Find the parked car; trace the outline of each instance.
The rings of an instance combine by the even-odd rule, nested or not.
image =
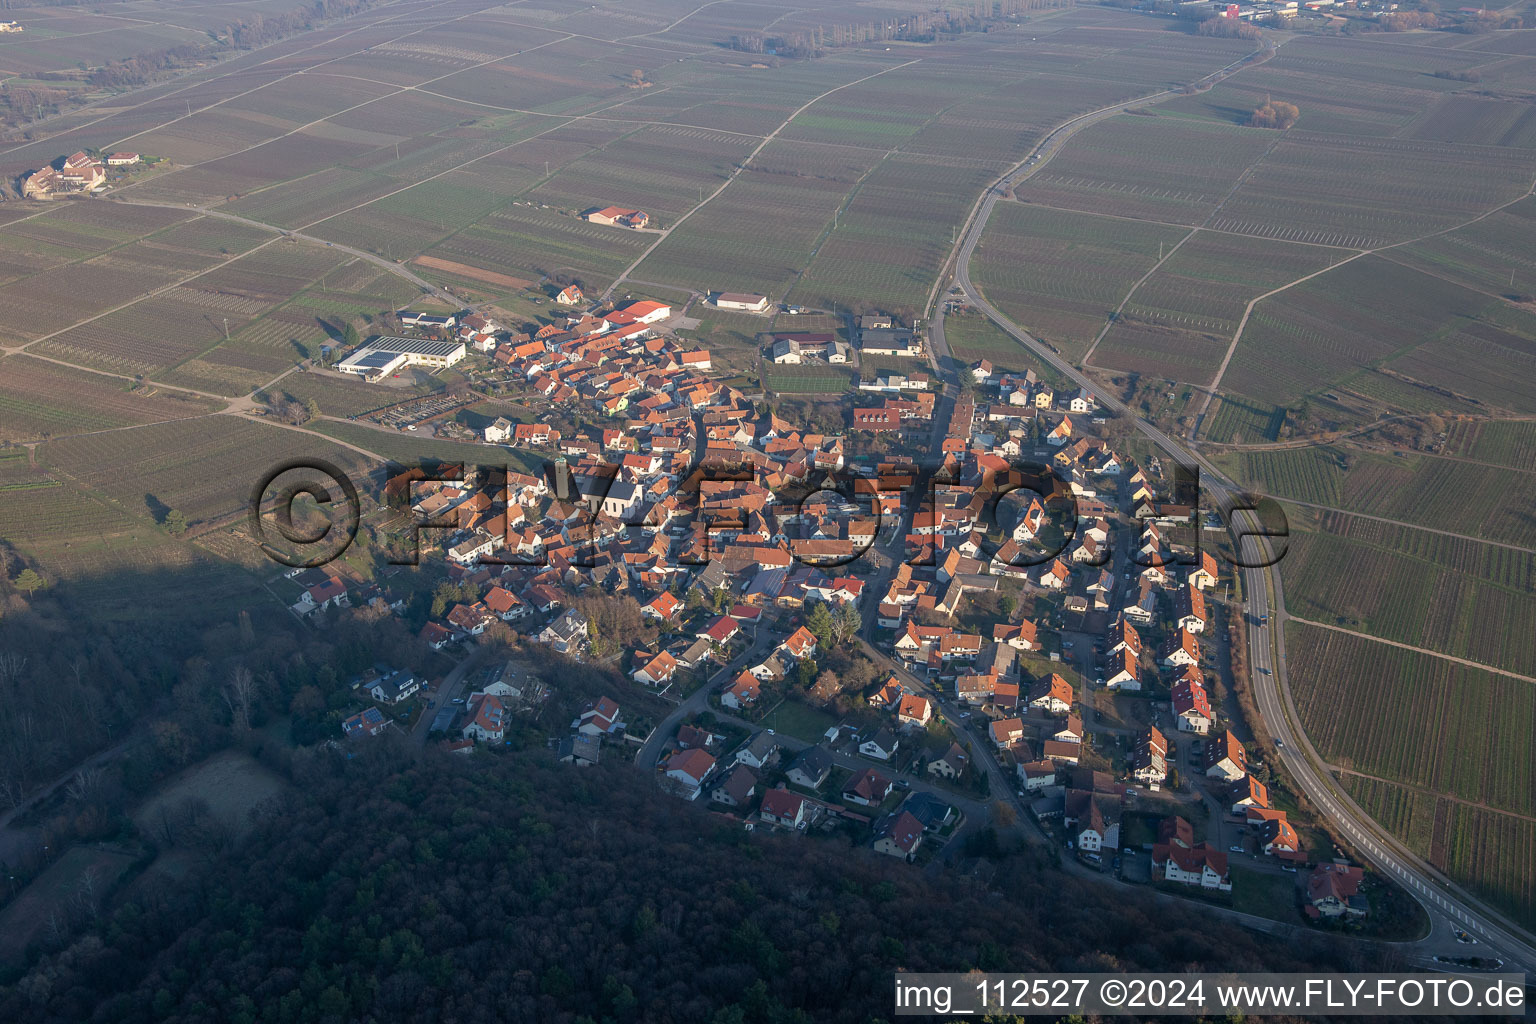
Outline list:
[[[1240,853],[1244,853],[1244,847],[1241,845],[1233,845],[1229,847],[1230,852]]]

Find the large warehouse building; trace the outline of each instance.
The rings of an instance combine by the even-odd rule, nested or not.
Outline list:
[[[393,373],[405,366],[422,366],[435,370],[451,367],[465,357],[466,349],[464,343],[382,336],[370,340],[335,367],[338,371],[376,380]]]

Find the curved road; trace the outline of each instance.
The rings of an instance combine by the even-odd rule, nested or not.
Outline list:
[[[1253,688],[1264,723],[1277,745],[1277,752],[1299,789],[1348,836],[1365,859],[1400,882],[1425,907],[1433,926],[1431,935],[1418,945],[1428,966],[1433,954],[1497,956],[1508,969],[1536,971],[1536,951],[1528,934],[1462,890],[1378,828],[1316,765],[1323,763],[1302,732],[1285,686],[1284,630],[1271,630],[1271,622],[1284,622],[1285,612],[1279,572],[1264,567],[1241,569],[1249,613],[1249,643]],[[1125,110],[1175,95],[1171,91],[1115,105],[1072,119],[1050,132],[1028,160],[1005,173],[979,202],[953,255],[953,283],[970,303],[1055,370],[1092,394],[1103,407],[1131,420],[1158,448],[1183,465],[1200,467],[1203,493],[1224,509],[1243,492],[1204,458],[1134,413],[1115,396],[1018,326],[986,299],[970,279],[969,264],[1002,188],[1037,171],[1078,131]],[[930,341],[947,379],[959,371],[944,336],[942,304],[937,306],[930,327]],[[1210,85],[1274,51],[1257,51],[1201,82]],[[1238,549],[1262,562],[1274,560],[1267,539]],[[1230,528],[1253,534],[1259,529],[1256,515],[1240,511]],[[1462,929],[1480,943],[1472,946],[1456,943],[1452,929]]]

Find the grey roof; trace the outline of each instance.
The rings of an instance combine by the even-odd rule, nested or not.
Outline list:
[[[830,770],[834,763],[831,753],[819,746],[811,746],[803,750],[791,763],[790,769],[800,769],[808,775],[818,779],[823,778]]]
[[[578,758],[594,763],[598,762],[600,757],[601,742],[597,738],[578,735],[565,737],[561,742],[558,749],[558,755],[561,760],[569,758]]]
[[[464,347],[458,342],[443,342],[427,339],[413,339],[394,336],[380,336],[369,340],[361,351],[414,354],[423,356],[445,358]]]
[[[755,735],[744,749],[743,753],[750,753],[760,760],[767,756],[781,746],[776,738],[765,731],[760,731]]]
[[[874,743],[881,749],[887,751],[894,750],[898,743],[897,738],[890,728],[883,727],[865,741]]]
[[[952,806],[930,793],[923,791],[913,791],[900,808],[914,815],[927,829],[942,825],[954,810]]]

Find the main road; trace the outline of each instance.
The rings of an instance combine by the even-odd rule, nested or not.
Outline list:
[[[1238,552],[1257,565],[1240,569],[1247,600],[1251,683],[1264,724],[1295,786],[1351,840],[1360,855],[1380,871],[1397,879],[1425,908],[1433,925],[1430,937],[1417,945],[1427,965],[1435,954],[1502,958],[1507,969],[1536,971],[1536,951],[1531,936],[1457,886],[1381,830],[1318,766],[1323,763],[1301,729],[1287,690],[1284,633],[1285,608],[1275,546],[1261,532],[1256,513],[1240,509],[1230,518]],[[1203,495],[1225,511],[1243,503],[1243,491],[1207,460],[1132,411],[1112,393],[1020,327],[988,301],[970,279],[969,264],[994,207],[1005,188],[1033,174],[1058,153],[1066,141],[1082,129],[1131,108],[1174,96],[1171,90],[1080,115],[1051,130],[1027,159],[1004,173],[978,201],[951,258],[947,277],[972,305],[1056,371],[1093,395],[1102,407],[1133,422],[1154,445],[1181,466],[1199,467]],[[930,346],[947,382],[957,379],[959,369],[944,335],[944,303],[935,301],[946,279],[942,275],[931,297]],[[1272,48],[1253,53],[1196,84],[1204,87],[1270,56]],[[1453,936],[1462,931],[1481,945],[1462,945]]]

